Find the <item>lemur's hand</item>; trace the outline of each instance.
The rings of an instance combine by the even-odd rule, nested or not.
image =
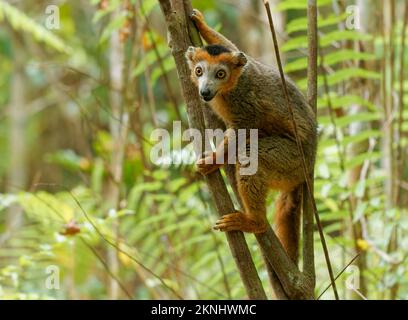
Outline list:
[[[205,20],[203,15],[199,10],[195,9],[194,8],[190,16],[193,21],[198,24],[205,24]]]
[[[223,165],[224,164],[217,164],[216,161],[216,153],[211,151],[212,152],[204,152],[203,157],[196,161],[196,171],[203,175],[207,175],[215,171]]]

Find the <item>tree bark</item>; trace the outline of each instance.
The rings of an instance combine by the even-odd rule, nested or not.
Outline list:
[[[308,20],[308,68],[307,75],[308,81],[307,96],[308,104],[312,107],[316,118],[317,114],[317,109],[318,63],[317,59],[318,55],[318,37],[317,14],[317,7],[316,0],[308,0],[307,12]],[[303,210],[303,272],[310,277],[313,288],[315,285],[314,247],[314,228],[313,207],[310,199],[311,199],[306,185],[304,185],[302,194]],[[312,191],[314,191],[314,184],[312,178]],[[310,176],[314,177],[314,172],[312,172]]]

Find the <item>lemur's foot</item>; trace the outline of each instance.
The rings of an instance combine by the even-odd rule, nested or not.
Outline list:
[[[197,9],[193,9],[193,10],[190,16],[193,21],[197,23],[205,23],[205,19],[203,14],[198,10]]]
[[[267,228],[267,224],[263,222],[259,223],[249,218],[244,214],[240,212],[225,215],[216,222],[214,229],[225,232],[230,231],[240,231],[252,233],[261,233],[265,232]]]
[[[209,153],[205,153],[203,157],[199,159],[196,163],[196,168],[199,173],[203,175],[207,175],[215,171],[222,166],[224,165],[222,164],[217,164],[216,161],[216,155],[213,151]]]

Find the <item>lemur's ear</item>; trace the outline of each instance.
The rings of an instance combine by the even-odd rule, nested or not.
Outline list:
[[[233,55],[233,59],[234,63],[237,67],[241,67],[245,66],[248,60],[243,52],[234,52]]]
[[[196,52],[196,48],[192,46],[190,46],[187,50],[185,54],[185,56],[188,62],[192,61]]]

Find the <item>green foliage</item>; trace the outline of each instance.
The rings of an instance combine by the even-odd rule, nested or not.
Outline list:
[[[0,22],[6,19],[16,31],[20,30],[25,32],[33,36],[35,40],[43,42],[47,45],[56,50],[65,53],[69,53],[73,50],[62,40],[44,27],[36,22],[28,16],[16,8],[12,6],[6,2],[2,1],[0,4]]]
[[[380,55],[349,48],[345,49],[342,45],[354,41],[369,46],[374,37],[357,30],[338,30],[338,26],[344,23],[348,15],[338,15],[324,14],[327,3],[323,1],[318,3],[320,15],[318,20],[320,49],[324,54],[324,71],[320,67],[318,81],[319,88],[318,111],[318,120],[320,128],[320,141],[316,169],[315,194],[321,219],[326,225],[325,230],[329,236],[329,247],[336,247],[347,253],[340,265],[336,254],[332,254],[338,272],[341,264],[346,264],[352,257],[349,253],[356,249],[361,252],[367,264],[372,271],[362,270],[367,280],[368,292],[377,292],[372,297],[379,298],[397,282],[406,284],[407,279],[402,276],[390,283],[379,285],[378,280],[394,273],[392,264],[388,264],[378,256],[378,252],[387,252],[389,248],[389,241],[393,227],[407,221],[406,217],[391,215],[394,219],[384,222],[384,215],[387,210],[384,188],[385,178],[380,160],[384,156],[381,144],[384,134],[379,124],[383,117],[381,107],[374,104],[362,95],[363,89],[358,89],[365,80],[377,82],[382,77],[378,72],[364,67],[366,63],[381,59]],[[290,38],[282,47],[283,51],[288,52],[308,47],[305,31],[308,27],[304,16],[288,22],[288,31]],[[287,73],[306,74],[307,58],[303,56],[289,61],[285,68]],[[305,1],[282,1],[278,7],[282,9],[306,9]],[[364,228],[363,234],[354,235],[349,228],[351,222],[355,228]],[[305,90],[307,86],[307,78],[297,79],[298,85]],[[401,257],[403,248],[388,254]],[[329,92],[325,91],[323,71],[329,86]],[[358,178],[351,178],[353,171],[359,172]],[[404,286],[400,295],[405,295],[408,287]],[[320,55],[317,63],[321,67],[322,62]],[[399,265],[400,270],[406,270],[403,265]],[[365,175],[363,167],[369,168]],[[376,275],[372,279],[370,273]]]

